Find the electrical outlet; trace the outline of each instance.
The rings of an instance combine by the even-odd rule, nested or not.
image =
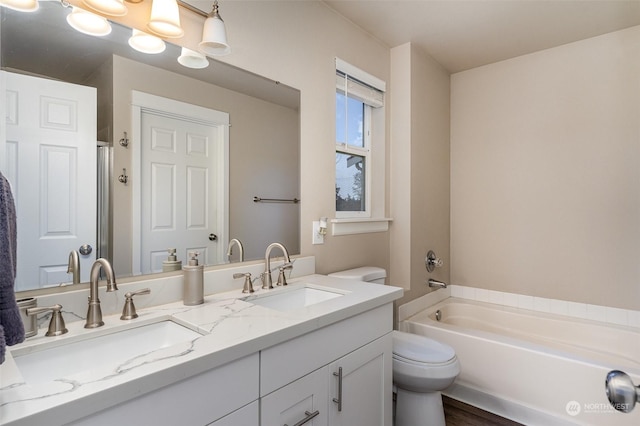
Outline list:
[[[320,221],[313,221],[312,224],[312,243],[313,245],[324,244],[324,235],[320,234]]]

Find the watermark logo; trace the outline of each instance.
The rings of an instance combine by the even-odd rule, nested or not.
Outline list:
[[[566,412],[571,416],[577,416],[581,411],[581,404],[578,402],[573,400],[568,402],[567,403],[565,407]]]
[[[597,403],[582,403],[572,400],[566,403],[565,409],[568,415],[573,416],[579,415],[580,413],[591,414],[595,413],[600,414],[607,414],[616,412],[616,410],[626,412],[629,410],[629,404],[622,403],[618,403],[614,405],[607,403],[595,402]]]

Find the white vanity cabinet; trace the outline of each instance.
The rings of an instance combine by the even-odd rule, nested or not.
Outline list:
[[[259,358],[258,354],[253,354],[168,386],[83,418],[70,424],[75,426],[84,425],[88,426],[137,425],[149,424],[164,425],[205,425],[212,424],[216,426],[258,426],[258,396]]]
[[[248,405],[239,409],[228,415],[206,426],[259,426],[259,402],[256,400]]]
[[[350,426],[354,425],[371,426],[391,426],[392,400],[392,338],[390,332],[384,336],[350,353],[331,364],[329,368],[331,374],[330,391],[329,426]]]
[[[328,425],[328,404],[327,367],[317,370],[266,396],[261,399],[261,425],[278,426],[286,425],[291,426],[305,424],[311,426]]]
[[[318,426],[390,426],[392,421],[391,405],[392,397],[392,342],[390,333],[392,329],[392,305],[388,304],[341,321],[262,351],[260,368],[261,426],[292,426],[299,424]],[[320,411],[315,417],[310,418],[316,411]],[[309,422],[299,423],[308,418]]]

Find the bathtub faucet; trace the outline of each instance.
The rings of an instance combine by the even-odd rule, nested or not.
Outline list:
[[[447,286],[448,285],[444,282],[429,278],[428,283],[429,287],[436,288],[446,288]]]

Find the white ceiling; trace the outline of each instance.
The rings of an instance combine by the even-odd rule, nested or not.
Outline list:
[[[399,46],[409,41],[427,53],[452,73],[607,33],[640,24],[640,0],[431,0],[322,0],[330,7],[390,47]]]

